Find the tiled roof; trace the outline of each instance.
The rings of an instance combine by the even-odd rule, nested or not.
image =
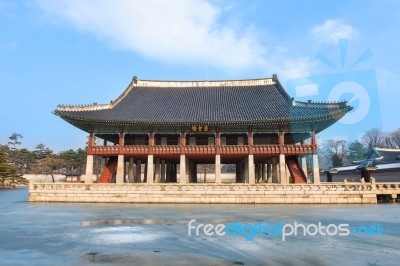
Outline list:
[[[131,83],[123,94],[113,103],[106,105],[76,106],[59,106],[55,113],[71,123],[77,122],[94,123],[139,124],[182,124],[199,123],[213,125],[232,123],[279,123],[286,122],[334,119],[339,119],[352,109],[345,102],[339,103],[303,103],[292,100],[276,79],[262,79],[258,80],[197,82],[176,82],[146,81],[136,80]]]

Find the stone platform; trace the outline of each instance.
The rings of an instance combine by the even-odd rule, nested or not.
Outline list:
[[[190,184],[186,185],[172,184],[133,184],[129,183],[121,184],[96,184],[48,183],[37,183],[31,182],[29,190],[29,202],[75,202],[98,203],[178,203],[191,204],[195,203],[208,204],[376,204],[378,195],[390,195],[395,199],[400,192],[400,183],[333,183],[292,185],[266,184],[249,185],[245,184]]]

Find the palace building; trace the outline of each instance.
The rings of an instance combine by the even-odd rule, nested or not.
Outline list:
[[[275,75],[271,78],[244,80],[200,81],[151,81],[134,78],[123,93],[114,101],[107,104],[96,104],[81,106],[58,106],[54,113],[66,121],[89,134],[86,176],[85,183],[93,183],[93,155],[105,158],[104,168],[97,179],[97,183],[170,183],[187,184],[201,182],[198,178],[198,165],[206,164],[215,166],[215,184],[222,184],[221,168],[223,164],[235,165],[235,177],[231,183],[242,183],[246,184],[269,183],[283,184],[312,182],[319,185],[320,179],[317,152],[316,134],[329,127],[352,109],[346,102],[328,103],[300,102],[290,97],[284,89]],[[307,167],[310,173],[310,179],[307,174]],[[312,165],[306,165],[308,160]]]

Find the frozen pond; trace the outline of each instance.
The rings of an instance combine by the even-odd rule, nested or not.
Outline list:
[[[77,204],[27,203],[27,188],[19,188],[15,190],[0,190],[0,265],[7,265],[245,265],[398,265],[400,254],[400,204],[360,205],[210,205],[112,204]],[[257,222],[319,224],[349,224],[350,228],[362,226],[381,226],[383,235],[351,234],[347,236],[305,236],[301,234],[296,237],[290,235],[284,242],[279,236],[257,235],[251,240],[246,240],[246,236],[214,235],[188,236],[188,221],[196,219],[195,225],[200,223],[225,224],[236,222],[253,224]]]

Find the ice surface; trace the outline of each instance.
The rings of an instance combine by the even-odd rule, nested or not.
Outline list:
[[[0,190],[0,265],[201,265],[398,265],[400,241],[400,204],[359,205],[198,205],[146,204],[93,204],[27,203],[27,188],[19,188],[15,190]],[[368,226],[379,225],[384,228],[382,236],[357,236],[353,235],[346,237],[308,236],[288,237],[287,241],[282,241],[279,237],[267,236],[255,236],[251,241],[247,241],[244,236],[188,236],[188,222],[192,219],[196,219],[196,223],[226,224],[237,221],[241,223],[276,222],[325,223],[347,223],[353,226]]]

